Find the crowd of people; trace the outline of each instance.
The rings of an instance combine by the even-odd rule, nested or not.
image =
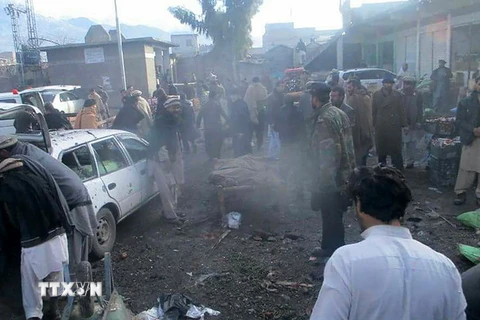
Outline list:
[[[403,173],[404,169],[413,168],[423,119],[423,102],[415,90],[416,78],[404,74],[399,92],[394,87],[396,79],[386,76],[381,89],[371,95],[358,78],[352,78],[340,85],[340,78],[332,77],[328,82],[308,81],[300,92],[287,92],[285,81],[280,80],[269,88],[257,76],[248,84],[244,81],[236,85],[229,81],[225,88],[213,74],[207,82],[185,83],[180,89],[171,83],[165,91],[160,85],[153,94],[155,105],[151,106],[140,91],[130,86],[121,92],[123,105],[114,119],[111,115],[107,96],[100,88],[92,89],[73,125],[74,129],[96,129],[106,123],[112,123],[111,128],[134,132],[149,142],[147,163],[148,171],[158,188],[166,221],[176,226],[184,224],[177,212],[177,199],[185,183],[183,153],[196,152],[202,129],[206,153],[211,160],[222,157],[224,140],[231,137],[234,158],[263,150],[263,142],[268,139],[267,157],[273,161],[279,160],[282,175],[298,200],[303,200],[306,189],[311,192],[310,206],[313,211],[320,211],[322,219],[322,244],[312,252],[312,256],[325,263],[324,282],[310,319],[466,319],[466,309],[470,319],[478,319],[478,312],[471,302],[472,297],[463,293],[461,276],[455,266],[448,258],[415,240],[401,222],[412,196]],[[40,149],[18,141],[13,136],[1,136],[0,141],[0,199],[2,251],[14,250],[5,239],[14,239],[17,233],[20,238],[23,300],[26,317],[30,320],[42,320],[42,301],[37,282],[63,279],[63,264],[74,266],[88,257],[88,239],[92,236],[97,224],[89,195],[82,182],[74,172]],[[456,188],[457,204],[465,203],[467,190],[479,172],[480,116],[480,77],[475,91],[459,105],[457,121],[464,146],[460,173]],[[358,244],[345,245],[343,216],[352,202],[365,239]],[[50,105],[45,105],[46,119],[50,129],[73,129],[67,119]],[[16,120],[17,132],[29,132],[34,124],[25,116]],[[374,146],[379,165],[371,168],[365,166]],[[174,185],[167,179],[166,172],[173,173]],[[386,165],[390,155],[393,168]],[[199,109],[195,110],[194,101],[199,101]],[[59,314],[47,315],[55,319]],[[50,300],[55,306],[56,298]],[[480,197],[477,187],[477,202]],[[28,197],[30,202],[21,201]]]

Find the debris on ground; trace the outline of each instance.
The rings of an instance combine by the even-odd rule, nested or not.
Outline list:
[[[264,280],[261,285],[265,289],[270,292],[278,292],[279,287],[282,287],[290,289],[307,289],[307,290],[314,287],[314,285],[312,284],[296,282],[286,281],[276,281]]]
[[[227,224],[230,229],[239,229],[241,224],[241,220],[242,216],[241,213],[235,212],[231,212],[226,216],[227,220]]]
[[[435,192],[439,194],[443,194],[442,193],[438,188],[431,187],[427,188],[431,191]]]
[[[196,281],[196,285],[198,284],[202,284],[207,280],[209,279],[222,277],[231,274],[227,272],[228,273],[214,273],[206,274],[199,276],[197,280]]]
[[[169,294],[160,296],[157,300],[158,305],[146,311],[144,311],[133,318],[133,320],[177,320],[184,317],[187,317],[191,319],[199,319],[203,320],[205,314],[216,316],[220,315],[220,312],[197,304],[190,298],[182,294]]]
[[[214,250],[222,241],[231,231],[232,230],[228,230],[226,231],[221,235],[219,239],[211,248],[211,250]]]

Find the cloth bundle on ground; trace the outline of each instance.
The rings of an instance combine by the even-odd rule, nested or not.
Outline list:
[[[217,160],[214,171],[209,175],[209,182],[216,185],[220,185],[224,187],[243,186],[263,187],[274,188],[281,187],[283,182],[277,168],[267,159],[250,155],[246,155],[239,158]]]

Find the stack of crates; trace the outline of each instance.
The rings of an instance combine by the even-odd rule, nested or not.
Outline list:
[[[437,146],[433,144],[431,146],[431,153],[429,161],[430,173],[430,181],[433,186],[438,188],[441,187],[451,187],[455,185],[456,179],[458,173],[461,151],[461,145],[458,141],[456,144]]]

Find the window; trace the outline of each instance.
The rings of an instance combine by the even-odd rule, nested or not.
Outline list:
[[[61,102],[63,102],[79,100],[79,98],[75,95],[73,93],[67,92],[62,92],[64,93],[60,93],[59,97]]]
[[[353,74],[349,72],[343,73],[343,77],[342,75],[343,80],[347,81]]]
[[[120,137],[121,142],[125,148],[132,159],[134,163],[136,163],[146,159],[147,157],[147,146],[139,140],[127,137]]]
[[[186,42],[186,46],[189,47],[193,47],[193,43],[192,39],[187,39]]]
[[[100,174],[102,176],[119,170],[127,167],[128,163],[119,147],[113,138],[99,142],[92,144]]]
[[[18,102],[14,99],[2,99],[1,101],[0,99],[0,103],[16,103]]]
[[[61,162],[67,166],[71,169],[84,181],[97,177],[96,169],[93,163],[92,159],[91,154],[87,146],[83,146],[74,150],[66,152],[62,157]]]

